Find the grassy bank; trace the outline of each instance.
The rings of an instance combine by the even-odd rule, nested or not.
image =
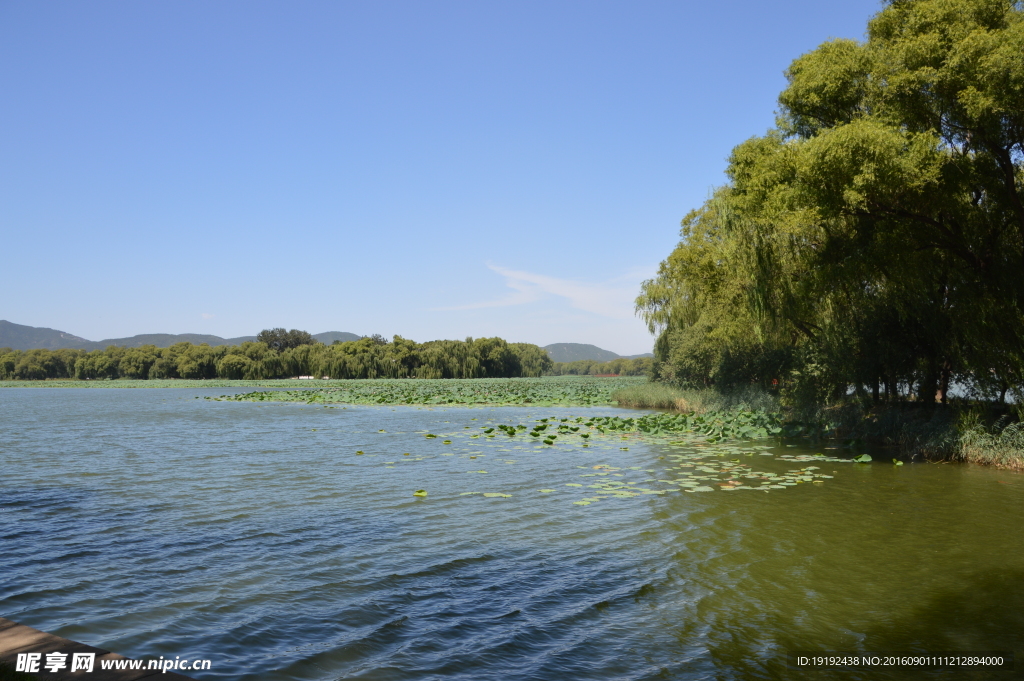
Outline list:
[[[947,405],[914,403],[875,406],[862,404],[853,398],[848,402],[826,406],[800,409],[781,405],[778,397],[754,388],[725,394],[712,390],[681,389],[667,384],[654,382],[622,388],[611,396],[621,406],[691,412],[699,414],[729,411],[781,412],[783,416],[783,436],[858,443],[892,448],[897,455],[936,461],[959,461],[1024,470],[1024,426],[1021,409],[986,403],[954,401]]]
[[[1007,405],[952,400],[949,404],[904,403],[892,405],[866,406],[856,402],[833,405],[815,410],[787,410],[785,433],[824,439],[864,442],[868,444],[892,447],[900,455],[934,461],[957,461],[1024,470],[1024,430],[1018,409]]]
[[[960,432],[958,457],[965,462],[986,464],[1018,470],[1024,470],[1024,424],[1017,422],[997,432],[980,427]]]

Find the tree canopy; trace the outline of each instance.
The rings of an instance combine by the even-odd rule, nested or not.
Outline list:
[[[110,346],[106,350],[89,352],[71,349],[23,351],[0,347],[0,379],[41,380],[49,378],[106,379],[124,378],[245,379],[251,380],[311,376],[341,379],[539,377],[554,365],[543,348],[532,344],[507,342],[500,338],[431,341],[420,343],[396,335],[390,342],[376,336],[331,345],[303,343],[280,350],[264,342],[247,342],[233,346],[192,345],[186,342],[162,349],[151,345],[137,348]]]
[[[728,161],[728,183],[683,220],[681,243],[643,288],[636,307],[658,337],[656,371],[661,378],[704,385],[781,384],[795,397],[819,401],[869,387],[877,401],[881,385],[892,398],[901,390],[923,400],[945,399],[951,380],[988,395],[1021,388],[1024,378],[1024,6],[1007,0],[892,0],[869,22],[866,41],[832,40],[795,60],[786,72],[788,85],[779,98],[780,110],[775,128],[736,147]]]
[[[264,343],[270,348],[278,352],[282,352],[286,350],[298,347],[302,345],[314,345],[319,343],[309,332],[296,329],[292,329],[287,332],[283,327],[262,330],[257,336],[257,342]]]
[[[653,360],[649,357],[628,358],[620,357],[613,360],[605,362],[597,360],[577,360],[570,362],[555,362],[548,372],[551,375],[578,375],[605,376],[609,375],[630,376],[644,376],[649,375]]]

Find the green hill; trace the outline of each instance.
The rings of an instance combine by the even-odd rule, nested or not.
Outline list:
[[[7,347],[18,350],[41,349],[69,349],[100,350],[112,345],[126,347],[139,347],[145,345],[154,345],[158,347],[167,347],[182,342],[188,342],[196,345],[205,343],[211,346],[234,345],[256,340],[256,336],[245,336],[226,339],[218,336],[205,334],[142,334],[130,337],[105,339],[100,341],[92,341],[61,331],[47,328],[26,326],[0,320],[0,347]],[[314,338],[325,344],[330,344],[337,340],[347,341],[357,340],[362,336],[346,332],[331,331],[313,335]]]
[[[225,339],[214,335],[204,334],[142,334],[131,337],[106,339],[91,344],[100,349],[113,345],[125,347],[140,347],[144,345],[154,345],[158,347],[168,347],[177,343],[187,342],[197,345],[205,343],[212,346],[225,345],[236,345],[246,341],[254,341],[256,336],[248,336],[230,339]]]
[[[313,335],[313,337],[325,345],[329,345],[336,341],[341,341],[343,342],[359,340],[362,336],[347,332],[332,331]]]
[[[206,334],[142,334],[129,337],[104,339],[99,341],[91,341],[59,330],[15,324],[4,320],[0,320],[0,347],[7,347],[18,350],[41,349],[53,350],[66,348],[90,350],[101,350],[112,345],[131,348],[150,344],[159,347],[168,347],[177,343],[188,342],[196,345],[205,343],[211,346],[236,345],[249,341],[255,341],[256,336],[245,336],[226,339],[218,336]],[[554,362],[569,362],[583,360],[591,360],[605,362],[620,358],[617,354],[590,344],[568,343],[554,343],[543,348]],[[339,340],[343,342],[357,340],[362,336],[350,332],[330,331],[312,335],[315,339],[327,345]],[[653,355],[646,353],[625,357],[629,359]]]
[[[61,331],[48,328],[26,326],[12,323],[5,320],[0,320],[0,347],[9,347],[15,349],[45,349],[82,348],[90,345],[90,341]]]
[[[634,359],[642,357],[653,357],[653,353],[645,353],[628,356],[621,356],[609,351],[590,344],[568,343],[554,343],[543,348],[554,362],[569,362],[587,360],[606,362],[621,358],[628,359]]]

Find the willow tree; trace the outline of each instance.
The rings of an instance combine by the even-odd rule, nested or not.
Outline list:
[[[789,379],[814,377],[814,400],[845,392],[846,386],[871,386],[878,400],[880,385],[915,385],[919,399],[944,398],[951,380],[1021,386],[1024,354],[1024,6],[1005,0],[894,0],[869,22],[867,41],[834,40],[795,60],[788,70],[776,128],[737,147],[730,158],[727,183],[697,215],[713,227],[715,255],[700,269],[707,241],[684,222],[684,240],[637,300],[638,309],[660,335],[659,360],[666,362],[676,350],[713,330],[721,339],[704,345],[722,352],[746,338],[788,339],[794,357]]]
[[[738,249],[739,243],[726,228],[732,208],[728,191],[721,190],[701,208],[687,215],[682,224],[683,243],[660,265],[658,277],[645,283],[638,303],[652,332],[660,334],[655,346],[656,361],[653,370],[654,377],[681,383],[709,387],[731,388],[741,384],[758,383],[768,387],[789,369],[791,350],[774,325],[762,325],[749,306],[748,294],[753,282],[748,269],[738,265],[745,257]]]

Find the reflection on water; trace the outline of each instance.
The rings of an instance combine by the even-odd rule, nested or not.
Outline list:
[[[217,391],[2,389],[0,407],[0,616],[132,656],[211,658],[214,667],[198,678],[289,679],[566,679],[1010,678],[970,672],[797,672],[786,668],[786,650],[842,650],[928,652],[999,650],[1024,654],[1024,477],[1012,473],[948,465],[819,463],[825,484],[794,484],[785,489],[633,494],[628,489],[686,489],[686,483],[657,483],[679,463],[679,450],[662,443],[564,442],[550,449],[503,438],[469,437],[487,423],[615,412],[610,409],[503,409],[325,408],[291,404],[217,403],[193,398]],[[741,464],[782,477],[803,466],[777,457],[819,451],[781,446],[769,456],[722,460],[718,468],[739,474]],[[589,495],[605,495],[587,506],[572,503]]]

